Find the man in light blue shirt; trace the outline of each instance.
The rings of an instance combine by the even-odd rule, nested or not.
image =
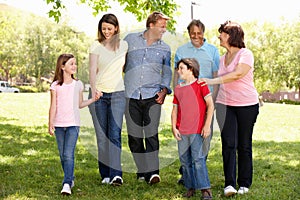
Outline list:
[[[189,35],[190,41],[179,47],[176,51],[174,61],[174,65],[176,69],[177,62],[183,58],[194,58],[198,61],[200,65],[200,69],[199,78],[213,78],[217,77],[219,67],[220,57],[217,47],[206,42],[206,39],[204,38],[205,26],[200,20],[192,20],[187,28]],[[213,134],[213,121],[212,119],[211,130],[211,134],[209,138],[205,139],[204,144],[203,142],[204,151],[207,155],[210,147],[210,141]],[[218,88],[217,84],[213,86],[209,86],[212,96],[215,102],[217,94]],[[174,88],[181,81],[176,70],[174,70],[174,74],[173,85]],[[178,180],[178,183],[182,184],[184,181],[182,178]],[[180,168],[180,172],[182,175],[182,168]]]
[[[161,40],[162,36],[166,31],[166,23],[170,18],[159,12],[154,12],[148,16],[145,32],[127,34],[124,40],[128,42],[128,51],[126,59],[124,81],[125,85],[126,109],[125,114],[128,136],[128,143],[134,159],[137,169],[137,179],[144,180],[151,185],[160,182],[159,169],[159,160],[158,155],[159,147],[158,132],[161,110],[161,106],[164,102],[166,95],[171,93],[170,83],[172,78],[172,72],[170,64],[171,55],[171,51],[169,46]]]

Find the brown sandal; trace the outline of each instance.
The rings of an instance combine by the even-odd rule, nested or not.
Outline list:
[[[201,189],[202,195],[202,199],[205,200],[211,200],[212,198],[212,193],[210,189],[203,189],[202,191]]]
[[[191,188],[193,189],[189,189],[187,192],[187,193],[184,194],[183,197],[189,198],[193,196],[195,193],[195,189]]]

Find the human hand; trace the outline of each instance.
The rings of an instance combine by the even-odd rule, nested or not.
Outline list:
[[[94,94],[92,94],[93,100],[95,101],[99,100],[102,95],[103,97],[103,93],[100,91],[96,90]]]
[[[197,82],[198,84],[207,85],[209,80],[208,78],[198,78]]]
[[[54,131],[55,129],[53,125],[49,125],[48,129],[48,133],[52,136],[54,135]]]
[[[211,133],[211,131],[210,126],[205,126],[204,124],[203,130],[202,128],[201,134],[204,139],[208,137]]]
[[[176,129],[173,129],[173,134],[176,140],[178,141],[182,140],[181,135],[178,129],[174,128]]]
[[[160,91],[156,94],[157,96],[156,101],[157,103],[162,105],[164,102],[165,98],[167,94],[167,90],[165,87],[164,89]]]

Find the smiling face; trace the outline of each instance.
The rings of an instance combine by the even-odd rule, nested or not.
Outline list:
[[[180,63],[179,64],[178,69],[178,73],[181,80],[187,81],[192,75],[193,77],[193,74],[191,70],[189,69],[188,68],[186,64],[182,62]]]
[[[226,47],[227,44],[228,46],[228,42],[229,34],[225,33],[226,32],[221,32],[219,36],[218,37],[220,41],[220,46],[225,47]]]
[[[155,23],[150,23],[150,27],[152,35],[154,39],[161,39],[163,35],[166,31],[167,23],[167,21],[168,20],[160,18],[162,19],[158,19],[156,23],[154,24]]]
[[[77,69],[76,60],[75,58],[70,58],[62,67],[62,69],[64,73],[64,74],[69,75],[75,74]]]
[[[106,40],[109,40],[110,39],[117,33],[118,27],[114,26],[114,25],[109,23],[103,22],[102,25],[102,30],[101,28],[102,33],[104,36]]]
[[[203,44],[204,38],[204,33],[202,29],[195,25],[193,25],[190,29],[189,34],[191,42],[196,48],[200,48]]]

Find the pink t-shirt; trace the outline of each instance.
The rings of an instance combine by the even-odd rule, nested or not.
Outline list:
[[[178,105],[177,121],[176,126],[181,134],[200,134],[204,124],[206,113],[206,106],[205,97],[209,96],[210,92],[207,85],[198,84],[196,80],[195,82],[189,85],[181,86],[180,84],[175,87],[174,94],[173,104]]]
[[[67,84],[63,83],[61,86],[57,84],[57,81],[53,82],[50,87],[50,90],[54,90],[56,93],[56,112],[54,122],[54,126],[59,127],[80,126],[80,121],[79,102],[80,92],[83,91],[83,84],[79,79],[78,81],[74,80],[73,79],[73,83]]]
[[[232,62],[226,67],[224,63],[225,59],[225,54],[220,59],[220,65],[218,75],[221,76],[234,71],[236,67],[239,63],[243,63],[249,65],[251,68],[247,74],[242,78],[238,80],[228,83],[220,84],[218,95],[215,103],[220,103],[225,105],[234,106],[246,106],[253,105],[258,103],[258,94],[256,89],[254,85],[253,77],[254,65],[254,58],[252,53],[249,49],[243,48],[238,51],[238,52]]]

